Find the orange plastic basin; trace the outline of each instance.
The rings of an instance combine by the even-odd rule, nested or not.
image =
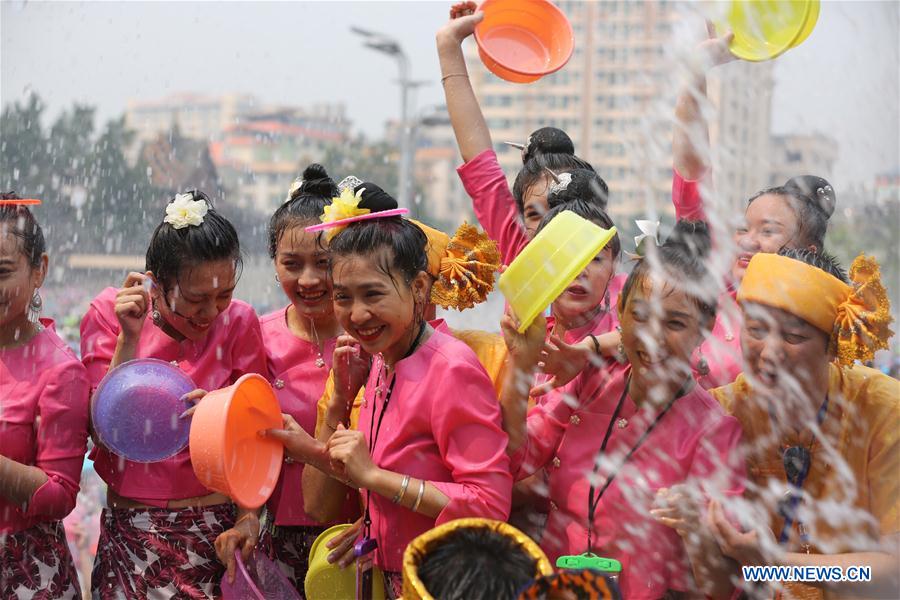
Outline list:
[[[481,60],[490,71],[501,78],[514,83],[529,83],[560,69],[569,61],[574,49],[574,37],[571,25],[563,12],[548,0],[485,0],[478,9],[485,12],[484,20],[476,27],[475,36]]]
[[[263,437],[259,433],[267,429],[282,427],[281,411],[276,397],[269,383],[259,374],[246,374],[229,387],[210,392],[200,401],[192,418],[189,441],[191,460],[195,474],[206,487],[227,495],[243,508],[257,508],[263,505],[271,495],[278,480],[283,460],[283,446],[279,441]]]

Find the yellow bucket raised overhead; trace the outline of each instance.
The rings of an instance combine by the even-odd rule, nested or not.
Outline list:
[[[816,25],[820,8],[820,0],[734,0],[726,4],[720,18],[715,19],[719,33],[723,33],[727,29],[734,31],[734,38],[730,46],[731,52],[739,58],[750,61],[765,61],[776,57],[806,40]]]
[[[342,570],[337,564],[328,563],[327,558],[329,553],[334,551],[326,546],[327,542],[334,538],[351,526],[350,524],[340,524],[329,528],[317,537],[310,550],[308,569],[304,583],[305,596],[309,600],[344,600],[356,598],[356,568],[354,563]],[[383,584],[383,576],[380,569],[373,567],[373,585],[372,600],[386,600],[385,592]]]
[[[519,331],[524,332],[537,316],[547,308],[575,279],[616,234],[616,228],[604,229],[570,211],[563,211],[549,222],[528,244],[500,277],[498,285],[520,322]]]

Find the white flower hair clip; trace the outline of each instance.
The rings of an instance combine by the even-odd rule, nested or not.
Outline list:
[[[288,194],[283,203],[284,205],[291,200],[294,195],[302,186],[305,181],[301,178],[296,178],[292,183],[289,189]]]
[[[635,247],[635,253],[624,252],[631,260],[639,260],[645,257],[647,252],[647,244],[649,239],[656,247],[660,246],[659,235],[660,221],[653,222],[648,220],[636,220],[635,223],[641,233],[634,237]]]
[[[552,174],[554,181],[548,188],[547,196],[558,194],[566,190],[569,185],[572,181],[572,174],[567,172],[557,175],[548,169],[548,173]]]
[[[198,226],[202,224],[209,208],[205,200],[201,199],[195,201],[193,191],[181,194],[177,194],[172,202],[167,205],[164,222],[169,224],[176,229],[181,229],[190,226]]]
[[[353,175],[349,175],[337,183],[338,191],[342,193],[345,189],[349,189],[351,192],[357,187],[363,183],[363,181]]]

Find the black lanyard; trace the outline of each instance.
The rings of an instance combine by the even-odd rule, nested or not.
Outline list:
[[[372,417],[370,421],[370,428],[369,443],[368,447],[370,456],[372,456],[379,436],[383,418],[391,398],[396,382],[396,370],[392,375],[390,384],[383,398],[382,405],[379,414],[376,427],[373,434],[373,426],[375,425],[374,406]],[[366,505],[364,517],[364,535],[369,538],[370,532],[371,521],[370,512],[370,498],[371,492],[367,490],[366,497]],[[427,324],[423,322],[415,339],[409,349],[401,360],[404,360],[413,354],[426,330]],[[375,392],[376,397],[383,381],[384,365],[382,364]]]
[[[782,450],[782,458],[785,468],[785,474],[790,488],[788,501],[781,511],[784,522],[779,538],[779,543],[784,544],[789,540],[791,528],[796,520],[802,544],[809,554],[809,536],[802,521],[796,518],[796,513],[802,498],[802,489],[811,468],[811,452],[815,439],[814,433],[807,449],[800,446],[793,446]],[[829,395],[827,394],[817,413],[817,427],[821,427],[827,415],[829,400]],[[799,459],[801,464],[799,469],[793,468],[789,471],[787,467],[787,462]],[[775,416],[770,402],[768,408],[771,423],[774,429]],[[784,456],[790,451],[792,456]],[[799,454],[799,458],[794,456]]]
[[[684,382],[675,395],[666,405],[627,453],[622,461],[615,470],[609,475],[595,498],[595,487],[592,482],[589,489],[588,508],[587,545],[587,552],[592,554],[592,538],[594,515],[602,497],[620,471],[644,442],[677,400],[684,395],[691,381],[690,378]],[[624,387],[606,431],[600,448],[595,458],[591,481],[595,478],[599,470],[600,459],[604,452],[627,394],[631,379],[630,373],[625,382]]]

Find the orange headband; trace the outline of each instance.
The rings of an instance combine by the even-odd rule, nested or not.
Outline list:
[[[757,253],[751,260],[745,272],[737,296],[739,302],[753,302],[781,309],[797,316],[830,335],[839,361],[846,366],[856,360],[864,361],[873,359],[875,350],[887,348],[887,342],[894,333],[887,327],[892,320],[889,299],[880,279],[880,270],[874,258],[859,255],[850,268],[851,286],[820,269],[797,260],[773,254]]]

